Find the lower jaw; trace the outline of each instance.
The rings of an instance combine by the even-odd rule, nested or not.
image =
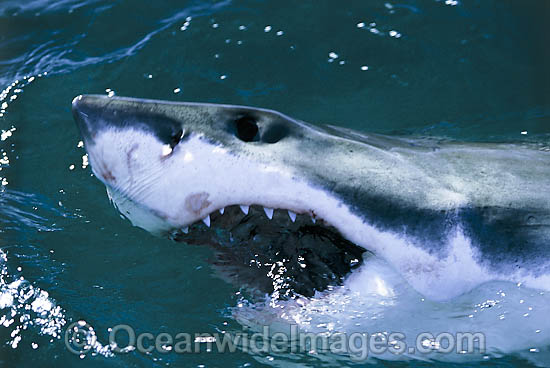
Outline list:
[[[132,223],[132,225],[143,229],[156,236],[163,236],[171,226],[167,222],[166,218],[146,207],[141,205],[118,191],[108,186],[106,186],[108,197],[113,205],[121,215]]]
[[[362,264],[363,258],[369,252],[345,239],[338,230],[318,218],[314,223],[309,214],[290,216],[287,210],[274,210],[270,220],[261,206],[252,206],[242,209],[239,205],[226,207],[223,214],[217,212],[210,214],[210,227],[201,222],[195,224],[184,230],[180,229],[170,232],[169,237],[174,241],[197,245],[210,245],[214,250],[214,255],[210,261],[221,276],[240,286],[245,286],[254,291],[265,293],[281,298],[293,297],[296,293],[303,296],[311,296],[317,291],[322,291],[333,285],[340,285],[350,272]]]

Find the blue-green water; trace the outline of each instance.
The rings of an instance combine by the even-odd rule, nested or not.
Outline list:
[[[207,261],[212,252],[207,247],[187,246],[152,237],[121,219],[108,201],[103,184],[91,176],[70,111],[70,102],[76,94],[113,92],[118,95],[184,101],[221,102],[272,108],[309,122],[329,123],[368,132],[442,136],[469,141],[532,141],[547,145],[550,138],[550,61],[549,37],[550,2],[544,1],[348,1],[158,1],[45,0],[25,1],[3,0],[0,4],[0,125],[2,135],[0,143],[0,258],[0,367],[51,366],[168,367],[339,366],[362,364],[324,354],[273,355],[242,352],[229,353],[203,352],[199,354],[153,353],[102,354],[99,350],[82,357],[69,351],[62,340],[67,325],[82,319],[91,325],[104,345],[111,327],[125,323],[140,332],[213,333],[225,330],[240,330],[242,323],[232,311],[242,301],[238,288],[216,277]],[[465,366],[508,366],[549,365],[534,356],[548,351],[549,340],[531,353],[528,348],[509,349]],[[527,291],[520,297],[542,315],[550,309],[538,291]],[[396,362],[372,360],[367,363],[388,366],[419,366],[446,365],[430,361]],[[479,296],[478,301],[491,300],[508,285],[495,285],[490,294]],[[532,336],[518,336],[519,341],[531,341]],[[514,330],[508,325],[503,334]]]

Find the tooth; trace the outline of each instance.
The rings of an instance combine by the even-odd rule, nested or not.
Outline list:
[[[219,209],[220,214],[223,215],[224,213],[224,208],[220,208],[222,209]]]
[[[297,214],[289,210],[288,213],[289,216],[292,222],[295,222],[296,218],[297,215],[295,215]]]
[[[240,205],[240,207],[242,211],[245,215],[247,215],[249,211],[249,206],[241,205]]]
[[[181,229],[183,233],[188,234],[189,229],[190,228],[186,227]]]
[[[264,206],[264,211],[267,217],[271,220],[273,216],[273,212],[274,210],[270,208],[265,208]]]
[[[210,227],[210,217],[209,215],[204,218],[202,220],[207,227]]]

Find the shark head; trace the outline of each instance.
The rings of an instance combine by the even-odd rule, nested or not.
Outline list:
[[[528,146],[471,144],[368,135],[329,126],[321,127],[288,117],[276,111],[240,106],[159,101],[83,94],[73,99],[72,110],[85,144],[93,172],[106,186],[110,197],[118,210],[134,224],[154,234],[189,243],[224,243],[221,263],[226,264],[275,264],[276,259],[294,270],[302,294],[324,288],[331,282],[340,280],[368,254],[380,256],[399,272],[416,290],[433,299],[445,299],[463,293],[488,280],[498,279],[529,283],[538,288],[547,286],[549,270],[545,245],[550,235],[550,200],[548,196],[549,154]],[[224,252],[236,244],[244,245],[247,255]]]
[[[362,221],[342,200],[332,194],[328,188],[339,180],[333,171],[334,181],[322,181],[331,172],[324,172],[322,177],[317,174],[324,161],[338,161],[342,150],[338,138],[312,125],[293,119],[275,111],[247,107],[196,103],[174,103],[114,97],[88,95],[75,97],[72,106],[73,114],[82,135],[93,172],[106,186],[109,196],[119,211],[135,225],[157,235],[180,241],[200,243],[209,241],[200,235],[206,230],[225,228],[233,241],[239,236],[240,242],[249,244],[261,238],[272,245],[275,238],[282,243],[281,234],[285,234],[284,245],[300,243],[302,247],[315,239],[309,251],[316,252],[323,243],[330,243],[331,248],[323,265],[336,262],[333,250],[337,250],[341,259],[337,267],[344,267],[336,276],[329,271],[331,279],[341,276],[359,263],[366,248],[348,240],[360,228]],[[286,258],[294,258],[302,268],[307,257],[294,248],[292,254],[285,252]],[[274,257],[263,249],[264,264]],[[248,228],[236,230],[235,226],[244,222]],[[343,155],[353,155],[351,149]],[[335,146],[340,154],[335,155]]]
[[[291,221],[298,215],[307,215],[314,221],[319,218],[338,226],[343,214],[350,211],[345,204],[320,185],[318,171],[323,161],[337,160],[330,148],[338,143],[334,137],[318,128],[274,111],[236,106],[193,103],[174,103],[89,95],[76,97],[73,102],[73,113],[82,134],[94,174],[106,185],[121,210],[125,205],[119,199],[141,208],[140,213],[123,212],[136,225],[158,235],[177,228],[185,228],[201,220],[207,223],[209,215],[230,206],[237,205],[246,208],[255,205],[263,207],[268,219],[276,209],[288,211]]]

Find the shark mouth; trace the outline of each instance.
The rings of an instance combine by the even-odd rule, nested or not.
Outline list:
[[[314,295],[315,291],[323,291],[331,286],[340,285],[350,272],[361,265],[364,257],[368,252],[344,238],[337,229],[324,221],[309,214],[297,214],[288,210],[267,208],[260,206],[232,205],[214,212],[202,220],[188,227],[171,231],[168,235],[173,241],[196,245],[211,245],[215,251],[211,263],[221,276],[241,286],[246,285],[251,290],[267,293],[276,298],[283,298],[293,297],[295,293],[308,297]]]

